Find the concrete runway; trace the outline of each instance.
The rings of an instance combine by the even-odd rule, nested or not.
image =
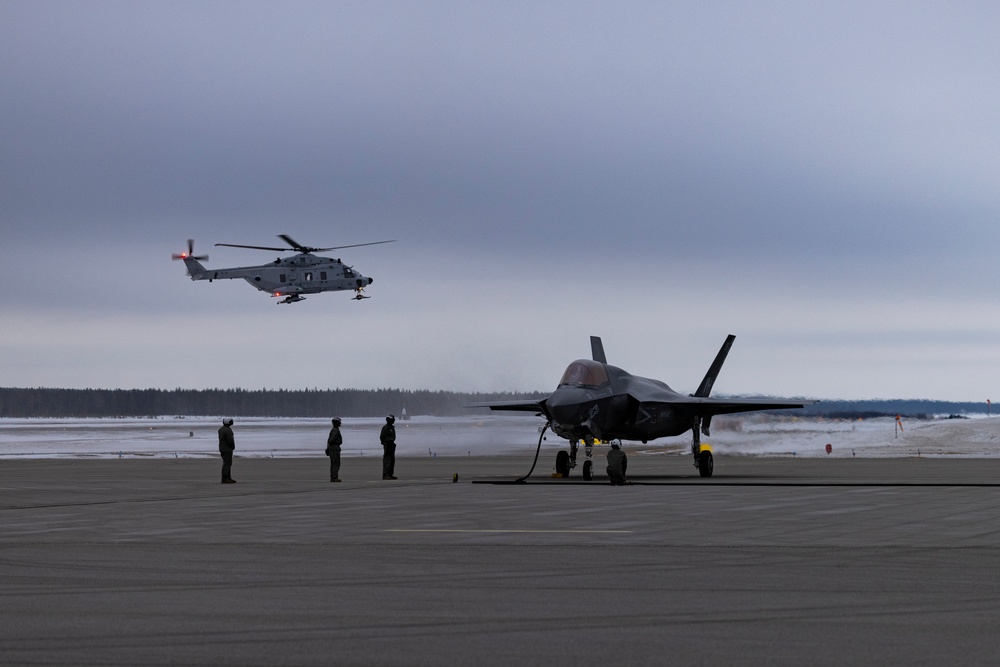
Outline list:
[[[687,664],[998,664],[1000,654],[1000,460],[719,458],[713,479],[700,480],[686,457],[630,457],[633,487],[548,479],[547,453],[532,484],[470,484],[512,479],[527,471],[531,457],[399,458],[396,481],[381,482],[378,459],[345,458],[341,484],[327,483],[327,459],[235,459],[236,485],[218,485],[219,460],[4,460],[0,464],[0,663],[7,665],[190,665]]]

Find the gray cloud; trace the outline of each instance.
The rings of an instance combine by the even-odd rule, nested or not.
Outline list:
[[[546,387],[566,360],[542,361],[536,351],[550,341],[559,353],[587,335],[592,322],[620,323],[635,349],[656,346],[646,327],[686,343],[746,331],[787,342],[790,328],[811,365],[806,371],[772,358],[775,394],[785,385],[820,395],[869,395],[866,365],[834,364],[828,332],[797,324],[829,305],[849,327],[864,330],[885,303],[917,303],[930,322],[948,319],[954,328],[933,329],[942,345],[992,354],[988,340],[967,335],[999,324],[988,311],[994,275],[998,132],[995,128],[998,10],[988,5],[778,3],[765,6],[691,3],[249,3],[7,3],[0,8],[0,110],[0,199],[7,237],[3,257],[8,288],[0,303],[23,321],[43,326],[84,313],[109,318],[97,343],[66,335],[26,364],[17,339],[0,341],[3,359],[20,359],[14,384],[66,384],[53,352],[114,343],[118,331],[144,332],[184,308],[190,330],[203,330],[221,311],[250,327],[266,338],[283,338],[289,321],[323,328],[346,319],[354,329],[385,325],[388,310],[422,336],[365,333],[372,356],[338,364],[352,382],[496,388],[503,382]],[[219,266],[269,261],[268,254],[215,249],[213,242],[269,244],[281,232],[307,243],[335,245],[399,237],[397,247],[352,251],[349,258],[377,278],[367,312],[332,294],[280,311],[244,284],[191,284],[166,257],[193,236]],[[137,380],[136,361],[110,354],[97,370],[80,361],[79,383],[178,383],[175,371],[150,363]],[[323,384],[324,374],[278,370],[257,360],[230,381],[253,384],[256,377]],[[533,361],[524,373],[483,358],[490,345]],[[187,348],[208,369],[217,363],[213,346],[194,335]],[[912,379],[883,391],[933,394],[941,384]],[[909,340],[924,338],[931,327],[911,320],[888,329]],[[844,336],[837,350],[882,349],[875,338]],[[449,355],[427,346],[481,361],[482,369],[448,370]],[[333,356],[338,343],[308,335],[308,349]],[[928,346],[914,346],[910,367],[940,374],[925,362]],[[260,341],[247,336],[228,355],[253,357]],[[753,391],[757,386],[749,376],[734,389]]]

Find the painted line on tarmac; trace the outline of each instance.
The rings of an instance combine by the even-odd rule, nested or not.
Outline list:
[[[522,533],[537,534],[551,534],[555,533],[576,534],[630,534],[634,532],[630,530],[583,530],[561,529],[538,530],[532,529],[386,529],[382,532],[399,533],[473,533],[496,534]]]
[[[1000,488],[1000,482],[882,482],[794,481],[751,482],[747,481],[712,481],[695,478],[670,481],[629,481],[626,486],[690,486],[711,487],[715,486],[738,487],[849,487],[940,488]],[[511,480],[472,480],[472,484],[505,485],[561,485],[610,486],[606,483],[564,479],[556,481],[543,480],[533,481]]]
[[[36,504],[30,505],[20,505],[0,506],[0,512],[30,510],[109,505],[119,505],[170,502],[193,500],[240,498],[259,496],[282,495],[313,493],[324,493],[319,489],[277,490],[254,490],[234,492],[226,492],[143,498],[129,498],[102,500]]]

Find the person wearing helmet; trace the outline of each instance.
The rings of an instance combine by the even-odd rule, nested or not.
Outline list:
[[[223,419],[223,426],[218,430],[219,438],[219,449],[223,462],[222,471],[221,475],[223,484],[237,483],[231,476],[231,469],[235,444],[233,431],[231,427],[234,424],[233,419]]]
[[[386,417],[386,423],[382,428],[380,434],[380,440],[384,450],[383,461],[383,480],[394,480],[398,478],[394,476],[395,452],[396,445],[395,440],[396,436],[394,424],[395,416],[391,414]]]
[[[621,486],[626,484],[625,477],[625,473],[627,465],[627,458],[624,451],[621,449],[619,444],[613,442],[607,456],[608,463],[607,472],[611,485]]]
[[[341,448],[343,440],[340,430],[341,422],[341,418],[332,418],[332,427],[328,437],[325,453],[330,459],[330,482],[341,482],[339,475],[341,452]]]

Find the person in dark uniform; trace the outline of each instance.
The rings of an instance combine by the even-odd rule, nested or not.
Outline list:
[[[340,418],[332,418],[332,427],[327,440],[326,455],[330,457],[330,482],[341,482],[339,475],[341,451],[343,440],[340,430],[341,422]]]
[[[625,453],[616,442],[612,444],[607,456],[608,463],[607,470],[611,485],[625,485],[625,473],[627,466],[627,458]]]
[[[223,426],[218,430],[219,438],[219,448],[221,456],[223,460],[222,473],[222,483],[237,483],[231,476],[231,469],[235,444],[233,431],[231,427],[234,423],[232,419],[223,420]]]
[[[395,452],[396,445],[395,441],[396,435],[394,425],[395,417],[391,414],[386,417],[386,424],[381,428],[380,439],[384,451],[383,460],[383,480],[394,480],[398,478],[394,476]]]

